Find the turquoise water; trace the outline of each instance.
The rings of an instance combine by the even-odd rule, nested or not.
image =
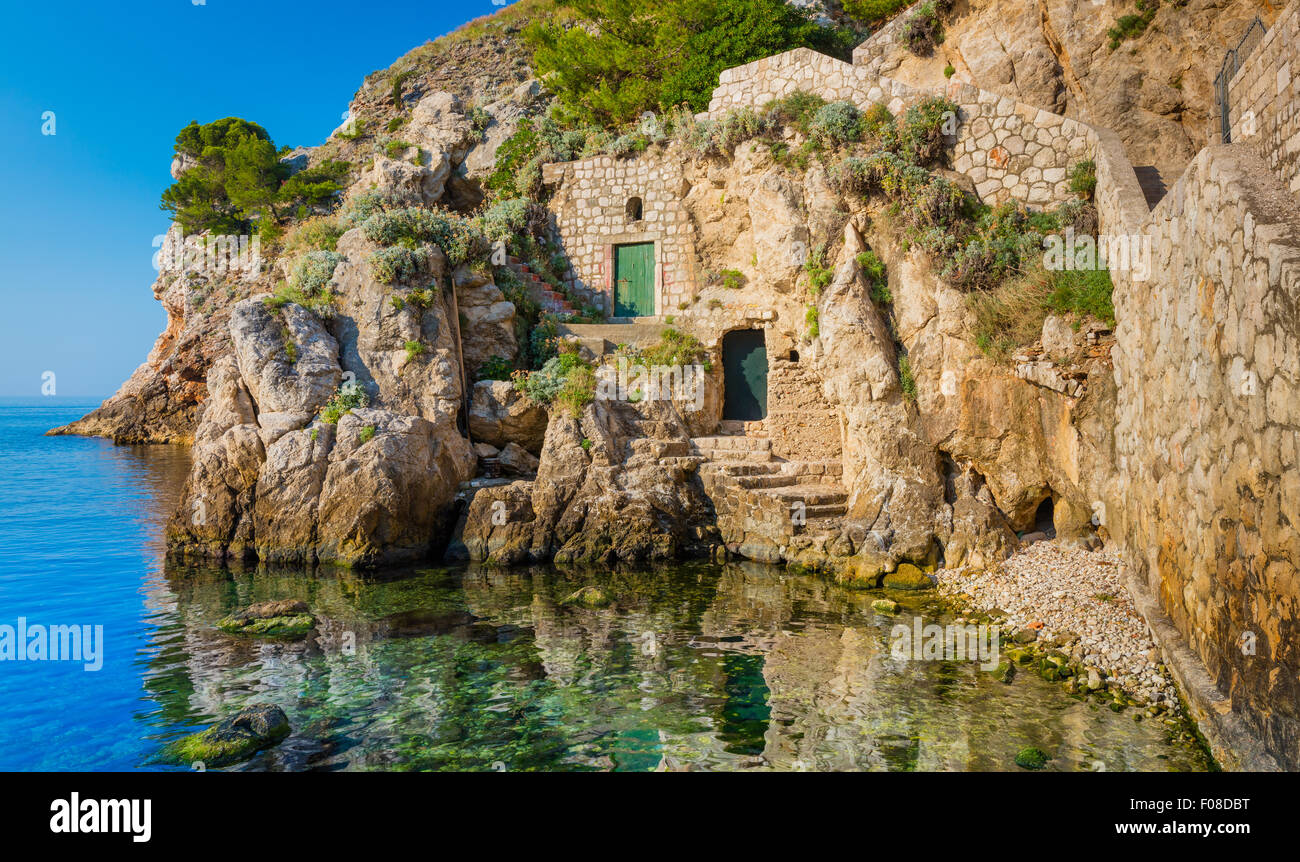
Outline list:
[[[1208,765],[1197,749],[1171,739],[1167,727],[1069,697],[1059,687],[1022,673],[1008,686],[964,661],[907,662],[889,657],[888,634],[895,621],[870,610],[875,595],[759,565],[686,564],[649,570],[575,572],[546,567],[510,570],[435,566],[365,575],[346,571],[234,570],[169,565],[163,561],[161,531],[189,464],[180,447],[117,447],[100,440],[41,437],[43,430],[77,417],[90,405],[8,402],[0,402],[0,622],[103,624],[106,644],[104,667],[92,673],[73,663],[0,661],[0,769],[168,769],[156,760],[163,745],[250,702],[275,702],[287,712],[294,733],[280,745],[236,768],[256,770],[482,769],[513,770],[831,769],[910,770],[1012,769],[1016,751],[1031,744],[1049,753],[1053,770],[1194,770]],[[256,600],[293,597],[307,601],[320,624],[307,640],[289,643],[242,640],[213,628],[217,619]],[[902,620],[951,621],[948,609],[926,597],[896,596],[903,604]],[[600,610],[574,607],[562,600],[590,581],[600,583],[613,602]]]

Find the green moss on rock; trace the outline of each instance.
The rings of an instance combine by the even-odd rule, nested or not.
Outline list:
[[[921,568],[909,563],[904,563],[899,565],[896,571],[886,574],[883,579],[883,585],[887,588],[901,590],[923,590],[933,588],[934,583],[931,579]]]
[[[1047,754],[1041,750],[1035,747],[1024,747],[1016,756],[1015,761],[1016,765],[1024,769],[1031,770],[1039,770],[1044,768],[1049,758]]]
[[[162,756],[163,761],[184,765],[202,762],[205,766],[218,767],[233,764],[247,759],[259,751],[276,745],[291,732],[286,715],[278,706],[266,704],[253,704],[243,708],[235,715],[222,720],[206,730],[181,738],[167,747]]]
[[[588,608],[601,608],[609,605],[611,600],[602,588],[592,585],[583,587],[571,594],[561,602],[565,605],[575,605]]]
[[[305,603],[293,600],[281,600],[255,604],[244,610],[228,616],[218,622],[216,627],[228,633],[251,637],[284,638],[297,638],[305,636],[316,624]]]

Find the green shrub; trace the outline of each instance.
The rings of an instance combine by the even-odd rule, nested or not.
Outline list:
[[[879,304],[888,305],[892,303],[893,299],[888,283],[885,265],[874,251],[868,250],[856,255],[856,261],[870,287],[870,296],[873,301]]]
[[[376,430],[376,426],[368,425],[362,428],[359,433],[359,442],[363,445],[371,440],[375,436]]]
[[[744,275],[741,271],[734,269],[727,269],[720,272],[721,282],[723,287],[729,289],[738,289],[744,286],[746,280]]]
[[[842,7],[846,13],[859,22],[872,25],[892,19],[896,14],[910,5],[911,0],[841,0]]]
[[[862,132],[862,114],[852,102],[842,100],[828,103],[817,110],[810,123],[810,127],[813,137],[825,146],[840,146],[860,139]]]
[[[955,74],[956,70],[954,66],[950,63],[945,65],[943,72],[945,78],[951,79]]]
[[[404,345],[407,362],[411,362],[426,352],[426,345],[420,341],[416,340],[407,340]]]
[[[382,248],[372,253],[368,259],[376,279],[383,284],[390,284],[408,281],[427,270],[433,258],[431,249],[427,245],[414,247],[403,245]]]
[[[503,357],[496,355],[492,355],[479,367],[477,380],[510,380],[514,369],[512,363]]]
[[[400,209],[379,210],[364,221],[361,226],[366,238],[379,245],[392,246],[402,243],[409,245],[435,244],[440,248],[452,266],[458,266],[486,256],[490,245],[481,228],[473,221],[448,212],[409,207]]]
[[[343,256],[336,251],[319,250],[308,252],[299,260],[291,274],[290,286],[310,296],[316,294],[328,285],[339,262],[343,261]]]
[[[518,373],[514,376],[515,388],[535,403],[543,405],[559,405],[572,415],[576,415],[588,403],[594,399],[596,384],[594,367],[574,350],[566,350],[547,360],[540,369],[527,373]]]
[[[407,150],[416,146],[404,140],[391,140],[384,144],[384,150],[386,155],[390,158],[396,158],[402,154]]]
[[[646,367],[667,366],[688,366],[700,363],[706,370],[712,369],[708,349],[694,336],[671,327],[665,329],[657,343],[639,352],[639,358]]]
[[[825,286],[830,283],[834,275],[834,269],[826,262],[826,250],[825,245],[819,244],[810,251],[808,257],[803,266],[804,271],[808,278],[810,293],[814,296],[818,295]]]
[[[1069,172],[1070,189],[1085,199],[1091,199],[1095,191],[1097,182],[1095,161],[1090,159],[1074,163]]]
[[[525,40],[534,50],[534,68],[556,95],[561,111],[567,118],[608,127],[632,121],[646,111],[665,111],[684,103],[696,112],[706,108],[721,71],[798,47],[809,47],[847,59],[853,45],[846,33],[817,26],[806,13],[780,0],[626,0],[575,0],[570,5],[576,20],[536,22],[525,30]]]
[[[808,327],[807,336],[810,340],[818,338],[820,333],[819,320],[819,312],[816,304],[809,304],[806,308],[805,317],[805,321]]]
[[[349,413],[354,409],[367,407],[368,403],[368,397],[365,390],[360,383],[353,381],[340,386],[325,404],[319,417],[321,421],[331,425],[336,424],[341,416]]]
[[[1109,39],[1109,49],[1113,51],[1118,48],[1123,41],[1141,36],[1152,22],[1159,7],[1159,0],[1138,0],[1135,4],[1138,14],[1131,14],[1119,17],[1114,26],[1107,31]]]
[[[934,2],[925,2],[910,14],[899,32],[899,38],[911,53],[920,56],[929,55],[938,43],[940,30],[939,12]]]
[[[395,117],[390,120],[386,127],[386,131],[391,134],[404,125],[407,121],[406,117],[398,116],[400,117]]]
[[[941,97],[928,97],[906,110],[899,138],[899,152],[904,159],[913,165],[926,166],[936,163],[944,151],[944,136],[946,131],[954,130],[959,108],[953,101]]]
[[[289,253],[318,250],[336,251],[338,238],[344,233],[345,227],[337,216],[320,216],[306,219],[293,226],[285,242],[285,251]]]
[[[904,397],[909,401],[915,401],[917,397],[917,389],[909,357],[905,354],[899,356],[898,363],[898,368],[900,380],[900,384]]]
[[[774,100],[764,105],[764,110],[777,127],[787,126],[795,129],[806,136],[811,136],[813,132],[812,124],[815,117],[827,104],[823,97],[799,89],[788,95]]]

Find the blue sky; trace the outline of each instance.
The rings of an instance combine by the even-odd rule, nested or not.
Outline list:
[[[232,115],[260,122],[280,145],[320,144],[336,126],[365,74],[388,66],[406,51],[501,6],[488,0],[452,2],[281,2],[277,0],[126,0],[122,2],[0,0],[0,162],[5,172],[0,181],[0,396],[40,395],[43,372],[55,372],[58,396],[108,397],[145,357],[163,326],[166,314],[151,295],[153,238],[167,230],[168,218],[158,207],[159,195],[171,181],[168,171],[175,134],[190,120],[205,122]],[[45,111],[54,111],[55,135],[41,134]]]

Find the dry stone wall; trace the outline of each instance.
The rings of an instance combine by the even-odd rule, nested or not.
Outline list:
[[[1115,492],[1106,506],[1107,527],[1116,538],[1239,715],[1283,766],[1300,769],[1300,427],[1300,216],[1252,149],[1235,144],[1204,149],[1154,212],[1149,226],[1153,247],[1153,278],[1140,284],[1115,271],[1118,329],[1113,365],[1117,386]]]
[[[1269,167],[1291,193],[1300,198],[1300,65],[1297,61],[1296,45],[1300,45],[1300,4],[1292,4],[1274,23],[1231,81],[1229,87],[1229,114],[1233,141],[1254,144],[1263,155]]]
[[[944,96],[959,106],[959,121],[949,137],[954,168],[972,179],[980,197],[988,203],[1012,199],[1041,208],[1073,197],[1068,178],[1070,166],[1093,155],[1098,140],[1093,129],[1086,125],[957,81],[933,91],[915,88],[872,73],[869,69],[801,48],[724,71],[709,105],[709,116],[716,116],[728,110],[745,106],[758,107],[799,90],[814,93],[828,100],[849,100],[862,107],[875,103],[884,104],[895,114],[925,96]]]

